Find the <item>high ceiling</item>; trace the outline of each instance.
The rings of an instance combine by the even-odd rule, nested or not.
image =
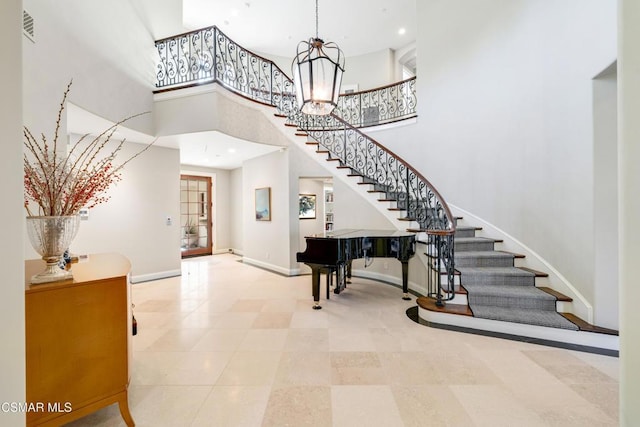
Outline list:
[[[132,0],[153,36],[158,39],[209,26],[216,25],[236,42],[252,51],[293,58],[297,43],[315,36],[315,0]],[[326,41],[333,41],[341,47],[347,58],[388,48],[395,49],[404,47],[416,39],[416,0],[318,0],[319,36]],[[403,28],[403,34],[398,33]]]
[[[201,28],[216,25],[237,43],[254,52],[293,59],[298,42],[315,36],[315,0],[129,0],[148,30],[156,40]],[[347,58],[388,48],[393,49],[401,48],[415,41],[417,32],[415,16],[416,0],[319,0],[319,36],[326,41],[336,42],[344,52]],[[244,160],[278,150],[280,147],[258,144],[234,138],[219,132],[201,132],[158,138],[157,145],[181,149],[181,164],[227,169],[239,168]],[[77,107],[72,107],[69,113],[68,131],[82,134],[94,129],[104,130],[109,124]],[[119,137],[126,137],[129,141],[150,142],[152,138],[123,128],[119,132]],[[398,34],[402,27],[405,33]]]

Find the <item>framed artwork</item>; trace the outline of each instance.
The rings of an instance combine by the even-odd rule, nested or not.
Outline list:
[[[255,217],[257,221],[271,221],[271,208],[270,191],[270,187],[264,187],[255,189]]]
[[[316,194],[299,194],[299,219],[316,219]]]

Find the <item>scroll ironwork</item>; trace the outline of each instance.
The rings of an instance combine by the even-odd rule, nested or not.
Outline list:
[[[362,132],[358,128],[389,123],[415,117],[417,104],[416,77],[373,90],[341,95],[335,112],[327,116],[313,116],[301,114],[296,104],[293,82],[276,64],[242,47],[214,26],[156,41],[158,56],[156,92],[210,83],[218,83],[229,90],[257,102],[275,107],[278,113],[287,117],[289,122],[308,133],[341,167],[350,169],[352,175],[360,176],[362,181],[372,185],[374,189],[384,194],[383,199],[395,201],[397,207],[406,212],[406,219],[418,223],[418,228],[410,230],[426,234],[430,265],[429,294],[439,302],[453,298],[454,258],[453,236],[455,229],[455,219],[446,203],[433,185],[409,164],[382,145]]]

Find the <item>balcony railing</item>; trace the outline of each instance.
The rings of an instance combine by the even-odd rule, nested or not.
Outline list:
[[[382,87],[370,90],[341,95],[337,107],[334,111],[335,114],[355,127],[363,127],[380,125],[415,117],[417,104],[416,89],[416,77]]]
[[[279,106],[279,109],[288,110],[293,107],[294,97],[292,82],[280,68],[272,62],[241,47],[216,27],[211,27],[156,41],[156,47],[158,54],[156,93],[159,92],[217,82],[234,92],[258,102],[268,105]]]
[[[453,236],[455,229],[455,221],[446,203],[435,188],[412,166],[356,128],[388,123],[416,116],[416,79],[412,78],[395,84],[372,90],[342,95],[334,114],[327,116],[309,116],[301,113],[296,105],[293,83],[281,69],[271,61],[247,50],[233,41],[215,26],[156,41],[159,58],[157,73],[156,93],[208,83],[217,83],[244,97],[276,108],[278,113],[287,117],[289,122],[306,131],[334,159],[339,160],[340,167],[348,168],[364,182],[370,184],[388,200],[393,200],[399,209],[406,211],[406,219],[418,224],[417,232],[424,232],[427,236],[427,253],[430,258],[428,282],[428,295],[440,301],[453,298],[454,256]]]
[[[251,52],[239,45],[214,26],[156,41],[156,47],[158,54],[156,92],[182,88],[216,82],[243,96],[264,104],[276,106],[282,114],[291,110],[295,104],[293,83],[290,78],[273,62]],[[384,124],[415,117],[417,104],[415,77],[403,81],[375,89],[341,95],[334,113],[355,127],[364,127]],[[331,116],[327,116],[322,124],[324,128],[341,126]]]

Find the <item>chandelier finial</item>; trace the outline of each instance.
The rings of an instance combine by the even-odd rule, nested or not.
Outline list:
[[[315,14],[316,22],[315,21],[316,27],[316,39],[320,38],[319,37],[319,33],[318,28],[319,28],[318,21],[319,23],[318,15],[319,17],[318,10],[318,0],[316,0],[315,5],[316,6],[315,10]]]

